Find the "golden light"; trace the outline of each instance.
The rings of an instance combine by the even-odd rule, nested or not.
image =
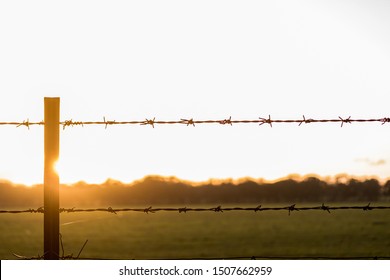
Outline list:
[[[53,165],[53,167],[54,171],[58,174],[57,175],[61,176],[59,175],[61,174],[63,170],[63,166],[61,161],[60,160],[59,158]]]

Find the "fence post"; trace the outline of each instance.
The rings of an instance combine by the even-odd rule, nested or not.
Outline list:
[[[59,158],[59,152],[60,104],[60,97],[52,98],[45,97],[44,100],[44,260],[59,260],[59,176],[55,169],[55,164]]]

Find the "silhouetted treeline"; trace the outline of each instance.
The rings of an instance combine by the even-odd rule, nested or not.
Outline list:
[[[260,183],[249,180],[236,184],[227,182],[216,185],[207,183],[197,186],[174,179],[169,179],[156,176],[149,176],[140,181],[130,184],[124,184],[118,181],[108,180],[104,184],[99,185],[80,182],[71,186],[61,185],[60,194],[60,201],[61,207],[85,207],[129,205],[143,205],[174,204],[187,205],[192,204],[219,203],[223,204],[230,203],[251,203],[255,204],[268,203],[335,202],[374,202],[379,200],[390,201],[390,180],[381,186],[375,178],[362,181],[351,179],[347,182],[329,183],[314,177],[310,177],[302,181],[297,181],[290,179],[283,180],[273,183]],[[34,208],[43,206],[43,190],[42,185],[27,188],[20,186],[16,186],[9,182],[0,182],[0,208],[11,207],[27,207]]]

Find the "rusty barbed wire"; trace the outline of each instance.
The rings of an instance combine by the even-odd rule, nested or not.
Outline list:
[[[179,120],[156,120],[156,118],[145,118],[145,120],[117,121],[108,121],[104,116],[103,121],[79,121],[67,120],[59,123],[64,129],[69,126],[82,125],[80,126],[91,125],[104,125],[106,129],[110,125],[144,125],[142,126],[150,125],[153,129],[157,125],[181,125],[192,126],[194,127],[199,124],[214,124],[225,125],[227,124],[231,126],[234,124],[250,124],[252,123],[261,125],[265,124],[269,124],[272,129],[272,123],[297,123],[299,127],[303,124],[318,123],[340,123],[342,128],[346,124],[370,122],[378,122],[384,124],[390,122],[390,118],[378,118],[356,119],[352,119],[350,115],[347,119],[339,116],[337,119],[316,119],[310,118],[308,119],[303,115],[302,119],[272,119],[270,114],[267,118],[260,117],[257,119],[242,119],[232,120],[231,116],[225,119],[194,120],[193,118],[182,118]]]
[[[329,206],[324,204],[318,206],[298,207],[294,204],[280,207],[264,207],[260,205],[256,207],[224,207],[220,206],[208,208],[174,207],[176,208],[168,207],[161,207],[153,208],[152,206],[145,208],[114,208],[110,207],[106,208],[88,208],[84,209],[70,208],[59,208],[60,213],[92,212],[106,212],[116,214],[119,212],[139,212],[149,214],[149,213],[164,212],[176,212],[180,213],[195,212],[217,212],[240,211],[252,211],[256,212],[271,211],[287,211],[290,216],[293,211],[302,211],[319,210],[328,212],[329,214],[337,210],[361,210],[365,211],[376,210],[390,210],[390,206],[371,206],[371,204],[360,206]],[[34,213],[45,213],[44,207],[37,208],[39,209],[15,210],[0,210],[0,214],[10,213],[8,214]]]
[[[0,214],[3,213],[15,214],[30,213],[44,213],[44,208],[42,207],[40,207],[36,209],[33,209],[29,208],[31,209],[21,210],[0,210]]]
[[[61,125],[64,131],[68,127],[80,126],[82,127],[90,125],[103,125],[106,129],[112,125],[141,125],[146,126],[150,125],[153,129],[157,125],[181,125],[192,126],[194,127],[199,124],[214,124],[225,125],[227,124],[231,126],[234,124],[260,124],[258,125],[268,124],[272,128],[274,123],[288,123],[286,124],[296,123],[299,127],[303,124],[322,123],[340,123],[340,127],[342,127],[346,124],[359,123],[364,123],[377,122],[383,125],[390,122],[390,117],[378,118],[354,119],[350,116],[347,118],[340,117],[332,119],[320,119],[306,118],[304,114],[301,119],[272,119],[270,114],[267,118],[261,117],[257,119],[237,119],[235,120],[231,117],[224,119],[194,120],[193,118],[182,118],[178,120],[156,120],[156,118],[145,118],[145,120],[135,120],[123,121],[109,120],[104,117],[102,121],[75,121],[72,119],[60,121],[59,125]],[[19,127],[23,126],[30,129],[30,126],[37,125],[45,125],[44,121],[38,122],[30,122],[28,119],[21,122],[0,122],[0,125],[7,125]]]
[[[38,122],[30,122],[29,119],[28,119],[21,122],[0,122],[0,125],[5,126],[7,125],[12,126],[16,126],[17,128],[23,126],[28,127],[26,128],[30,129],[30,126],[38,125],[44,125],[44,121]]]

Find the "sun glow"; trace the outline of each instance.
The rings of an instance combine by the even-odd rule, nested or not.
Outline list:
[[[90,5],[52,5],[56,16],[30,1],[28,9],[22,9],[12,1],[6,8],[0,8],[1,23],[10,27],[2,35],[0,70],[1,80],[0,122],[29,120],[36,123],[44,119],[42,96],[61,96],[60,120],[87,121],[111,120],[122,121],[153,119],[157,121],[187,119],[202,120],[270,118],[275,119],[301,119],[304,113],[306,119],[377,118],[388,116],[388,103],[377,100],[388,100],[390,67],[388,30],[390,7],[381,4],[355,3],[341,5],[336,1],[318,1],[302,7],[293,1],[247,1],[246,6],[230,0],[227,6],[219,0],[180,5],[180,12],[165,3],[152,10],[147,1],[120,1],[119,6],[93,5],[94,13],[90,12]],[[272,126],[255,123],[224,125],[212,124],[180,125],[73,125],[60,127],[60,160],[53,166],[63,183],[102,183],[108,178],[128,182],[153,174],[172,176],[194,181],[249,177],[276,180],[291,173],[302,174],[316,173],[322,176],[334,176],[339,173],[386,178],[390,175],[390,149],[388,143],[388,124],[363,123],[359,124],[315,123],[305,122],[301,125],[276,123]],[[44,167],[44,135],[42,126],[1,125],[0,177],[22,184],[42,184]]]
[[[63,166],[61,161],[59,160],[58,160],[53,164],[53,168],[55,172],[56,172],[59,177],[61,176],[63,170]]]
[[[79,173],[79,177],[76,176],[78,176],[77,174],[73,174],[73,177],[72,175],[71,168],[66,167],[66,165],[63,160],[59,159],[54,163],[53,167],[55,171],[59,177],[61,183],[66,184],[72,184],[77,182],[83,180],[83,178]]]

